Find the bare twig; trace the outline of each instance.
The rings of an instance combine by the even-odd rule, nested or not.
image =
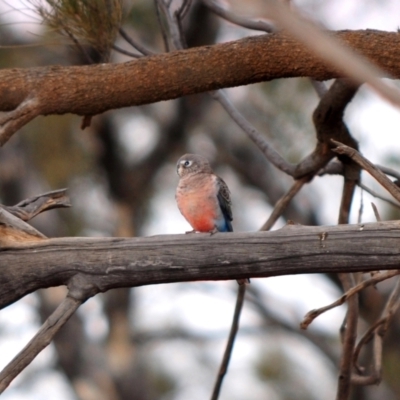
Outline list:
[[[364,192],[361,188],[360,199],[360,203],[358,213],[357,223],[360,224],[362,222],[362,218],[364,207]]]
[[[50,344],[54,336],[67,321],[80,305],[90,297],[94,295],[98,292],[97,288],[93,286],[84,278],[78,274],[72,278],[68,287],[69,291],[67,296],[63,301],[44,323],[40,329],[34,337],[21,351],[0,373],[0,394],[4,391],[15,377],[32,362],[35,357],[46,347]]]
[[[66,194],[66,189],[61,189],[59,190],[53,191],[29,198],[22,201],[14,206],[6,206],[0,205],[0,207],[6,210],[10,213],[24,221],[28,221],[33,218],[40,213],[49,210],[56,208],[66,208],[72,206]]]
[[[279,153],[274,150],[260,132],[246,120],[244,116],[240,114],[233,104],[223,91],[216,91],[212,93],[212,97],[219,102],[226,111],[236,123],[258,147],[269,161],[277,168],[291,176],[293,176],[296,166],[287,162]]]
[[[352,171],[347,172],[351,167],[351,170],[353,166],[345,165],[345,176],[340,208],[339,224],[349,223],[350,212],[354,195],[358,180],[359,174],[359,170],[358,165],[353,177],[355,179],[349,179],[347,175]]]
[[[244,301],[246,290],[247,285],[243,284],[238,286],[238,296],[237,296],[235,309],[231,327],[227,343],[224,354],[211,397],[211,400],[216,400],[218,399],[224,377],[227,371],[234,344],[234,343],[239,326],[239,322],[240,316]]]
[[[381,327],[379,331],[379,336],[384,336],[388,328],[390,321],[394,316],[396,312],[400,305],[400,279],[397,279],[395,286],[383,311],[382,316],[384,322]]]
[[[188,47],[187,44],[186,39],[184,35],[183,22],[184,17],[188,12],[190,8],[191,0],[183,0],[182,7],[177,10],[168,16],[175,22],[169,24],[173,26],[171,26],[171,34],[172,40],[176,49],[183,49]]]
[[[120,53],[128,56],[134,58],[139,58],[143,57],[143,55],[139,53],[133,53],[118,46],[114,44],[113,46],[112,44],[112,49]]]
[[[364,169],[374,177],[396,200],[400,202],[400,188],[391,181],[384,173],[368,160],[364,157],[356,150],[332,139],[332,143],[336,145],[336,148],[332,149],[335,153],[348,156],[362,168]]]
[[[399,180],[400,180],[400,172],[397,171],[391,168],[383,166],[376,164],[374,165],[385,174],[393,177]]]
[[[359,373],[364,373],[364,368],[360,367],[357,362],[359,354],[363,346],[370,341],[372,337],[374,341],[373,346],[373,371],[367,376],[356,376],[352,377],[352,383],[357,384],[375,384],[380,382],[382,373],[382,356],[383,338],[385,335],[390,322],[398,309],[400,305],[400,280],[399,277],[387,302],[379,320],[374,323],[366,332],[360,340],[356,347],[354,354],[353,362]]]
[[[254,20],[247,18],[241,16],[234,13],[229,10],[224,8],[216,2],[212,0],[203,0],[203,3],[212,11],[217,15],[226,20],[236,25],[252,30],[263,31],[269,33],[275,31],[275,28],[270,24],[265,21],[261,20]]]
[[[0,119],[0,146],[3,146],[11,137],[16,131],[40,114],[41,111],[40,107],[40,103],[37,97],[32,96],[21,102],[19,106],[15,109],[6,113]]]
[[[400,274],[400,270],[393,270],[391,271],[381,272],[376,274],[372,277],[368,279],[363,281],[359,284],[353,287],[344,293],[339,299],[332,303],[328,305],[315,310],[313,310],[307,313],[300,325],[301,329],[307,329],[311,322],[320,315],[328,311],[345,303],[349,298],[358,293],[367,287],[376,285],[378,283],[391,278],[395,276]]]
[[[347,400],[350,394],[352,370],[352,362],[357,333],[357,327],[359,311],[358,297],[351,297],[348,302],[348,307],[345,322],[345,330],[343,336],[343,347],[339,369],[338,386],[336,400]],[[347,273],[338,274],[344,290],[345,291],[351,290],[355,283],[353,274]]]
[[[310,179],[309,177],[304,177],[294,181],[293,185],[285,195],[277,202],[273,211],[268,219],[260,229],[260,231],[266,231],[272,228],[275,223],[283,213],[286,208],[295,195],[298,193],[305,183],[309,183]]]
[[[380,218],[379,212],[376,206],[372,201],[371,204],[371,205],[373,209],[375,217],[378,222],[381,221],[381,216]]]
[[[344,171],[343,164],[337,160],[333,160],[318,172],[318,176],[322,176],[326,174],[331,175],[343,175]],[[358,182],[358,186],[365,191],[374,197],[378,198],[390,204],[395,207],[400,207],[400,204],[395,202],[394,201],[379,194],[368,187],[361,182]],[[396,178],[400,180],[400,173],[390,168],[383,166],[375,164],[376,169],[377,168],[385,174]]]
[[[359,300],[357,295],[354,295],[347,299],[348,305],[347,312],[341,328],[342,340],[342,352],[340,360],[337,393],[336,400],[347,400],[350,395],[352,370],[352,361],[357,335],[357,326],[359,314]],[[351,207],[357,183],[359,179],[360,169],[357,164],[345,159],[342,160],[344,167],[344,183],[338,221],[339,224],[348,224]],[[347,273],[342,273],[337,275],[341,282],[344,292],[351,290],[356,284],[356,279],[355,274]],[[357,147],[357,142],[353,144]]]
[[[365,372],[365,368],[358,365],[358,358],[361,350],[363,346],[369,342],[375,334],[376,333],[376,329],[386,321],[384,319],[380,319],[370,326],[361,338],[358,343],[355,349],[353,358],[353,362],[354,366],[358,372],[359,373],[363,373]]]
[[[27,199],[14,206],[6,206],[0,205],[0,243],[2,246],[11,245],[18,243],[24,243],[46,239],[46,236],[25,222],[31,219],[41,212],[55,208],[68,207],[70,206],[69,200],[65,194],[66,190],[62,189]]]
[[[145,47],[140,43],[127,34],[123,28],[119,28],[119,34],[135,49],[140,53],[144,55],[151,55],[155,54],[155,53]]]
[[[13,360],[4,368],[0,374],[0,394],[4,391],[15,377],[32,362],[35,357],[46,347],[48,346],[56,333],[67,321],[70,317],[83,302],[79,301],[67,296],[48,319],[45,322],[35,336]]]
[[[168,43],[173,45],[173,50],[179,50],[185,48],[183,34],[182,36],[182,31],[179,16],[176,12],[172,14],[170,8],[171,4],[168,3],[163,0],[156,0],[158,7],[158,12],[162,14],[161,21],[163,17],[167,26],[164,31],[165,34],[169,36],[171,40],[169,42],[168,37],[166,39]],[[168,51],[172,49],[169,46]]]
[[[182,0],[182,3],[178,10],[176,12],[177,18],[181,21],[185,18],[189,11],[192,4],[192,0]]]
[[[365,191],[374,197],[386,202],[391,205],[395,207],[400,208],[400,204],[394,201],[379,194],[360,182],[359,181],[358,185],[361,189]]]
[[[163,4],[163,0],[154,0],[155,9],[158,22],[164,43],[165,49],[168,53],[170,50],[169,40],[168,37],[168,33],[163,20],[163,16],[161,15],[160,8],[161,8]]]

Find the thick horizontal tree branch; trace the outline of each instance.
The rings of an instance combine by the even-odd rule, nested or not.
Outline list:
[[[388,269],[400,269],[400,251],[398,245],[400,237],[400,222],[392,221],[361,225],[347,225],[328,227],[309,227],[297,225],[289,225],[278,231],[249,233],[232,233],[171,235],[141,238],[67,238],[45,239],[32,243],[9,245],[0,248],[0,308],[7,306],[27,294],[42,288],[68,284],[71,278],[78,274],[83,274],[91,285],[101,292],[114,288],[183,281],[239,279],[249,277],[264,277],[290,274],[369,271]]]
[[[19,68],[0,70],[0,111],[13,111],[28,98],[35,99],[37,113],[41,115],[73,113],[80,115],[95,115],[107,110],[130,106],[141,105],[221,88],[243,85],[280,78],[307,76],[321,81],[342,76],[342,74],[330,67],[287,34],[281,32],[251,37],[236,41],[155,55],[120,64],[104,64],[85,66],[53,66],[23,69]],[[385,32],[372,30],[329,32],[335,37],[383,68],[393,78],[400,78],[400,34],[393,32]]]

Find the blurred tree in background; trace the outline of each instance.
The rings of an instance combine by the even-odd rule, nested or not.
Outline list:
[[[258,230],[265,222],[276,204],[292,186],[293,178],[273,165],[210,94],[202,93],[147,105],[109,111],[89,118],[69,114],[36,118],[14,135],[0,151],[0,199],[2,204],[14,204],[32,195],[68,186],[73,209],[41,214],[32,224],[47,236],[136,236],[184,232],[187,228],[175,205],[174,193],[177,182],[174,163],[186,152],[205,154],[231,189],[234,207],[234,226],[237,231]],[[204,399],[209,397],[232,313],[236,282],[173,284],[142,288],[113,290],[92,299],[72,318],[56,337],[52,348],[46,350],[3,395],[5,399],[136,399]],[[231,2],[232,12],[209,1],[116,1],[28,0],[17,2],[2,0],[0,18],[1,68],[119,63],[157,53],[235,40],[260,33],[259,23],[268,31],[275,30],[262,19],[270,17],[263,1]],[[340,357],[340,340],[335,331],[344,316],[343,310],[335,310],[306,332],[297,327],[305,311],[338,297],[341,286],[336,277],[302,277],[291,279],[253,280],[248,293],[240,333],[221,399],[330,399],[335,396],[336,375]],[[244,86],[227,91],[231,101],[284,159],[293,164],[300,163],[313,149],[317,141],[311,115],[320,103],[318,93],[319,83],[306,78],[292,78]],[[64,288],[51,288],[29,296],[3,311],[0,317],[0,339],[4,365],[54,309],[65,292]],[[343,176],[333,176],[311,179],[282,212],[275,227],[281,227],[288,219],[304,225],[335,224],[338,218]],[[379,387],[354,386],[353,399],[399,398],[399,325],[397,315],[385,340],[383,380]],[[364,330],[377,319],[393,285],[387,280],[378,289],[368,287],[360,297],[360,331]],[[332,5],[308,0],[294,6],[327,24]],[[352,217],[356,221],[360,201],[364,200],[365,213],[361,220],[374,221],[367,194],[357,186]],[[399,163],[393,146],[373,156],[378,163],[397,168]],[[398,219],[398,209],[375,199],[383,219]],[[351,116],[355,116],[371,96],[363,89],[351,107]],[[361,145],[368,143],[354,117],[349,117],[348,126]],[[358,7],[370,6],[372,11],[376,2],[353,2],[354,16]],[[340,19],[340,11],[347,3],[341,2],[331,19]],[[349,101],[357,90],[350,85],[345,88],[352,92]]]

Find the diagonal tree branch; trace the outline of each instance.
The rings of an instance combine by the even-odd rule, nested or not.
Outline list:
[[[0,373],[0,394],[4,391],[15,377],[32,362],[35,357],[46,347],[50,344],[54,336],[67,321],[82,303],[94,295],[98,292],[97,288],[90,284],[83,275],[76,274],[71,280],[68,285],[68,295],[52,314],[48,318],[34,337],[21,351]]]
[[[260,231],[266,231],[270,230],[283,213],[291,201],[301,189],[304,185],[310,181],[310,178],[306,177],[294,181],[293,185],[289,190],[276,204],[273,211],[267,220],[264,224],[260,229]]]
[[[143,57],[137,60],[121,64],[105,64],[68,67],[54,66],[25,69],[0,69],[0,110],[8,113],[1,119],[4,123],[0,129],[2,136],[0,142],[4,144],[10,136],[23,125],[8,122],[16,115],[14,111],[20,107],[18,114],[26,107],[24,100],[34,98],[33,110],[26,114],[31,120],[35,115],[43,115],[73,113],[79,115],[95,115],[111,109],[151,103],[207,91],[270,80],[278,78],[308,76],[320,80],[333,78],[343,75],[313,55],[302,45],[283,32],[242,39],[234,42],[194,48],[170,53]],[[394,78],[400,77],[400,52],[396,51],[400,46],[399,34],[375,31],[339,31],[332,35],[380,65]]]
[[[212,93],[212,97],[219,102],[233,120],[248,136],[257,146],[268,160],[277,168],[289,175],[293,176],[296,166],[289,163],[275,150],[273,148],[260,132],[241,114],[239,112],[223,91],[216,91]]]

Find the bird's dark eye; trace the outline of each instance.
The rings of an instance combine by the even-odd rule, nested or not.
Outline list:
[[[191,165],[191,161],[187,160],[186,160],[183,165],[185,166],[183,167],[189,167]]]

